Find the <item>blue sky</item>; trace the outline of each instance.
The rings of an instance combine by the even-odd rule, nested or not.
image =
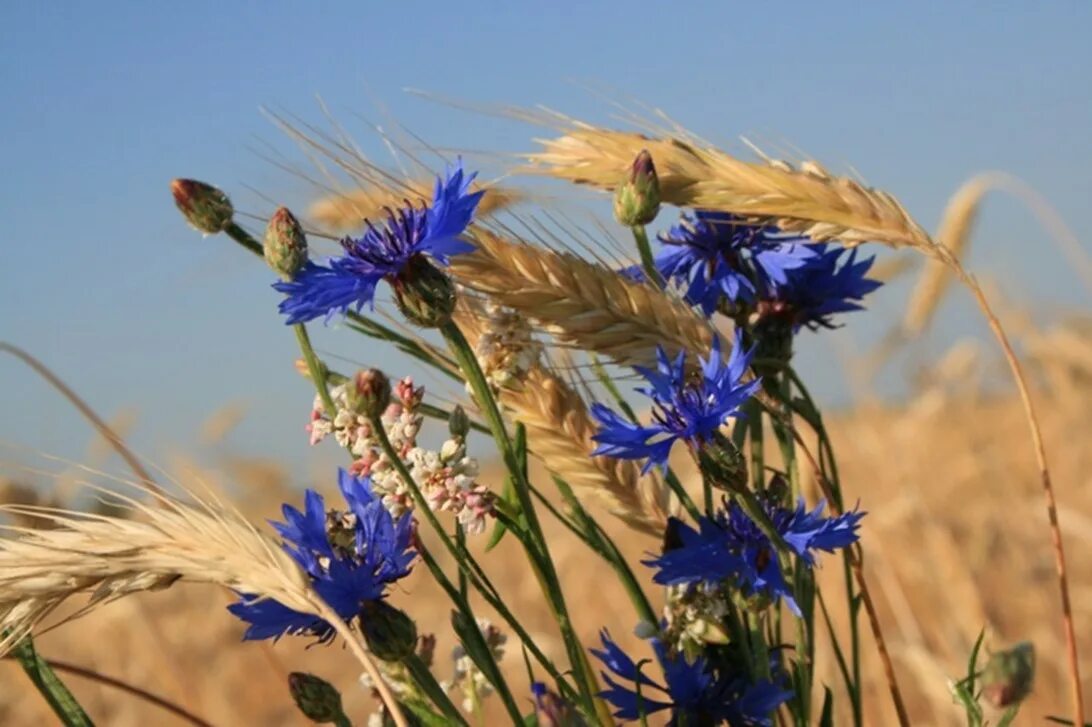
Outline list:
[[[356,116],[393,117],[439,147],[512,152],[529,148],[540,129],[421,100],[404,92],[410,86],[478,104],[545,105],[588,120],[609,122],[610,106],[588,86],[660,107],[705,138],[732,145],[740,134],[815,157],[836,171],[857,170],[871,184],[891,190],[926,227],[934,227],[947,196],[968,176],[988,168],[1013,172],[1048,197],[1083,240],[1089,239],[1088,200],[1092,199],[1092,52],[1087,42],[1092,6],[1087,3],[652,3],[521,4],[116,2],[105,4],[8,3],[0,12],[0,89],[6,102],[0,121],[0,205],[5,263],[0,270],[0,337],[26,347],[52,366],[103,413],[139,409],[135,445],[154,459],[189,441],[205,416],[227,401],[246,401],[251,414],[231,443],[250,453],[277,453],[298,464],[308,456],[302,430],[310,395],[292,371],[295,341],[275,315],[268,272],[221,238],[202,239],[182,224],[167,193],[170,178],[189,175],[218,183],[246,210],[266,209],[249,187],[300,210],[311,198],[306,185],[262,159],[264,142],[291,153],[292,147],[258,110],[262,105],[318,121],[316,93],[378,159],[383,148]],[[1088,307],[1088,294],[1029,213],[1001,195],[987,204],[970,265],[1002,282],[1007,296],[1045,306]],[[78,458],[88,435],[74,413],[13,360],[0,360],[0,440]],[[845,401],[846,389],[835,353],[850,336],[857,346],[875,338],[905,304],[905,285],[893,285],[836,337],[808,341],[803,354],[825,399]],[[981,326],[962,297],[955,296],[926,347],[934,352]],[[319,347],[359,358],[375,355],[349,333],[318,331]],[[895,392],[906,368],[892,367],[880,384]],[[368,361],[390,366],[395,359],[381,355]]]

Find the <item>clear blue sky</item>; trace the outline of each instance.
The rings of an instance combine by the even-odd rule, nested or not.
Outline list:
[[[377,115],[377,102],[414,131],[439,146],[513,151],[527,148],[539,129],[429,103],[403,93],[406,86],[483,104],[546,105],[579,117],[608,122],[609,105],[581,88],[596,85],[658,105],[703,137],[730,144],[740,134],[796,146],[836,170],[857,169],[870,183],[892,190],[927,227],[934,227],[944,201],[963,179],[984,169],[1014,172],[1048,197],[1084,241],[1091,237],[1092,5],[1084,2],[750,3],[432,3],[186,3],[6,3],[0,13],[0,88],[5,106],[0,118],[0,213],[4,264],[0,270],[0,337],[26,347],[50,364],[102,412],[139,408],[138,448],[156,459],[173,443],[186,444],[204,417],[228,400],[248,401],[252,414],[232,443],[251,453],[276,453],[298,463],[307,455],[302,429],[310,395],[291,370],[295,342],[275,314],[268,272],[221,238],[203,240],[182,224],[169,198],[168,181],[177,175],[203,178],[223,186],[245,210],[262,207],[247,185],[298,209],[310,201],[304,184],[265,162],[256,150],[264,140],[292,149],[257,109],[262,105],[318,119],[314,96],[319,93],[371,151],[382,152],[353,114]],[[1000,196],[988,205],[971,264],[1005,282],[1010,296],[1054,305],[1087,306],[1085,291],[1026,211]],[[87,432],[73,412],[14,361],[0,359],[0,439],[78,458]],[[905,287],[893,286],[873,303],[877,311],[846,320],[854,340],[868,340],[903,306]],[[829,400],[845,392],[829,342],[809,343],[819,386]],[[978,324],[956,299],[931,343],[936,350]],[[369,354],[355,336],[319,334],[321,347],[362,358]]]

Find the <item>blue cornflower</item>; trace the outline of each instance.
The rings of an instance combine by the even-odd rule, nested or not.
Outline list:
[[[796,614],[800,612],[780,567],[775,546],[736,502],[732,502],[713,517],[701,517],[697,530],[674,518],[669,524],[679,543],[678,547],[644,563],[658,569],[653,581],[667,586],[702,582],[717,583],[727,581],[745,595],[775,599],[781,596]],[[835,517],[822,517],[823,502],[809,512],[802,501],[793,510],[767,501],[763,503],[764,509],[776,531],[806,566],[815,566],[815,550],[830,552],[857,542],[859,522],[865,513],[854,510]]]
[[[771,281],[767,288],[765,305],[760,304],[760,311],[764,308],[776,315],[789,317],[795,330],[805,326],[812,329],[834,327],[830,320],[831,315],[863,309],[857,301],[882,286],[881,282],[866,277],[875,259],[871,257],[857,262],[857,250],[822,244],[812,245],[817,254],[802,267],[789,271],[785,280]]]
[[[339,487],[349,509],[345,512],[327,512],[324,497],[311,490],[306,491],[304,512],[286,504],[282,507],[285,523],[271,523],[284,540],[284,548],[310,577],[312,587],[343,619],[350,620],[358,615],[364,603],[382,599],[389,584],[407,575],[416,554],[412,549],[413,523],[409,513],[395,519],[372,491],[369,479],[356,477],[344,470],[339,470]],[[330,624],[314,615],[295,611],[275,601],[242,594],[239,602],[228,607],[233,614],[249,624],[243,639],[252,640],[280,637],[285,634],[313,634],[322,642],[333,638],[334,632]]]
[[[471,251],[474,247],[459,238],[470,222],[484,191],[469,193],[470,186],[477,174],[464,174],[461,161],[447,171],[444,179],[437,178],[431,205],[418,208],[407,203],[405,207],[390,211],[385,225],[378,227],[369,222],[363,236],[359,238],[346,237],[341,243],[346,254],[332,258],[324,265],[307,262],[291,281],[276,282],[273,287],[287,296],[278,309],[287,316],[286,323],[295,324],[355,308],[359,310],[366,304],[372,304],[379,281],[396,279],[415,257],[427,255],[441,264],[447,264],[450,256]]]
[[[666,247],[657,254],[654,264],[664,279],[681,283],[685,288],[684,298],[692,305],[700,306],[707,315],[716,310],[722,299],[732,302],[754,300],[759,286],[786,283],[788,271],[799,269],[816,256],[808,238],[786,234],[774,227],[751,224],[732,213],[699,210],[685,216],[666,233],[658,237]]]
[[[740,333],[737,329],[732,351],[726,363],[722,361],[719,339],[715,339],[709,359],[701,361],[700,375],[691,376],[686,367],[686,356],[683,351],[671,362],[662,347],[657,350],[658,365],[655,371],[640,366],[635,369],[648,380],[650,387],[638,390],[653,400],[652,424],[644,425],[633,422],[600,403],[593,404],[591,412],[600,425],[600,429],[592,438],[599,443],[593,454],[625,459],[647,459],[644,472],[654,465],[665,466],[672,446],[680,439],[695,447],[709,438],[730,418],[739,415],[739,407],[760,387],[758,379],[744,383],[740,380],[750,363],[754,350],[744,352]]]
[[[643,673],[634,662],[610,637],[605,628],[600,635],[604,649],[591,651],[612,673],[634,686],[621,684],[605,671],[602,675],[609,688],[599,694],[615,707],[614,717],[630,721],[667,709],[672,710],[669,725],[701,725],[727,723],[731,725],[762,726],[771,725],[771,714],[792,695],[769,681],[750,682],[744,675],[732,673],[717,673],[702,656],[690,663],[680,654],[670,656],[659,639],[652,639],[653,648],[663,673],[664,685],[657,683]]]

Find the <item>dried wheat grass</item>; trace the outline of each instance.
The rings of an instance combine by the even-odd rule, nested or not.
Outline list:
[[[539,140],[545,150],[526,156],[533,163],[529,170],[608,190],[614,188],[641,149],[648,149],[656,163],[663,201],[679,206],[722,210],[772,222],[783,229],[806,234],[817,240],[837,239],[847,245],[877,240],[894,246],[930,247],[933,243],[928,234],[890,194],[843,177],[832,176],[816,162],[806,161],[798,169],[782,161],[745,162],[684,134],[667,138],[652,138],[641,134],[600,128],[572,120],[567,133],[555,139]]]
[[[591,457],[594,444],[591,438],[596,429],[582,396],[561,377],[539,362],[526,371],[518,386],[501,388],[498,399],[514,420],[526,426],[530,451],[552,472],[570,484],[578,496],[591,496],[635,530],[656,536],[662,533],[667,516],[668,492],[662,485],[649,478],[642,479],[635,463],[604,457]],[[481,324],[484,315],[478,300],[463,294],[456,312],[456,322],[473,347],[483,332]]]
[[[510,242],[486,230],[475,229],[472,236],[477,248],[475,252],[453,258],[450,270],[459,283],[527,316],[562,343],[603,354],[622,365],[653,365],[657,346],[662,346],[672,354],[681,350],[704,354],[711,348],[713,332],[708,322],[680,300],[651,286],[632,282],[614,271],[566,253]]]
[[[388,185],[370,184],[359,186],[345,192],[324,197],[314,202],[309,209],[309,217],[321,226],[324,231],[334,234],[342,234],[361,229],[364,219],[375,220],[385,217],[386,210],[401,207],[407,199],[411,202],[431,199],[433,180],[405,182],[403,188],[395,190]],[[517,190],[493,185],[474,184],[473,188],[487,190],[477,208],[478,219],[487,217],[521,200],[523,195]]]

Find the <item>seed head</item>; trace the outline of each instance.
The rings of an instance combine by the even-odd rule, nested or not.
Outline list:
[[[320,724],[337,722],[345,718],[340,694],[335,687],[319,677],[307,673],[293,672],[288,677],[289,692],[300,710],[308,719]]]
[[[376,657],[384,661],[393,662],[401,661],[414,653],[417,643],[417,629],[415,623],[405,612],[390,605],[383,601],[367,601],[360,612],[360,624],[368,647]]]
[[[265,259],[269,266],[285,280],[292,280],[307,260],[307,241],[301,226],[298,221],[286,207],[280,207],[269,220],[263,240],[263,251]]]
[[[1034,679],[1035,663],[1034,646],[1028,642],[1023,642],[1009,649],[992,654],[984,668],[982,678],[983,694],[990,703],[999,708],[1009,707],[1024,700],[1031,691]]]
[[[171,189],[176,205],[190,225],[204,234],[216,234],[223,231],[232,223],[234,211],[232,204],[227,196],[217,188],[202,182],[188,179],[176,179],[171,182]]]
[[[647,149],[641,151],[634,161],[625,180],[616,188],[614,200],[614,214],[619,223],[626,226],[647,225],[655,219],[659,211],[661,196],[658,176],[650,154]]]

